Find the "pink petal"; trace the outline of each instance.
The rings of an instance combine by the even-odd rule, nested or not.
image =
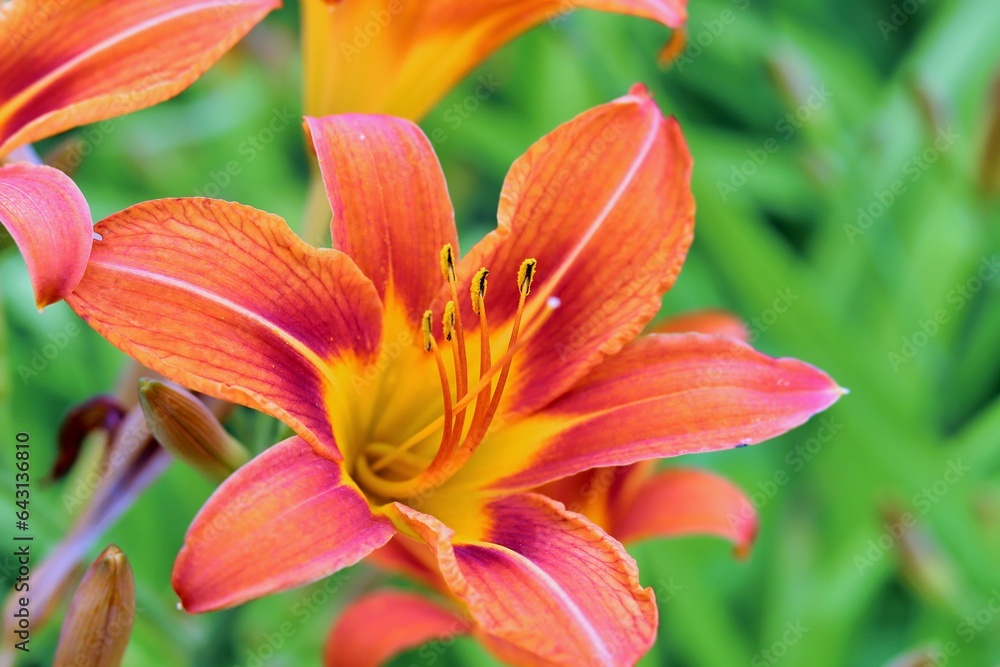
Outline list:
[[[662,296],[676,279],[693,236],[694,204],[690,188],[691,157],[676,121],[664,117],[644,88],[636,86],[629,95],[581,114],[534,144],[510,169],[501,196],[498,228],[474,247],[459,267],[460,280],[467,285],[480,266],[490,269],[487,301],[491,331],[499,331],[514,318],[519,300],[517,276],[522,260],[537,258],[536,277],[527,301],[524,331],[530,330],[550,297],[557,299],[560,305],[515,356],[505,398],[507,411],[526,415],[564,393],[607,355],[614,354],[641,332],[660,309]],[[462,317],[465,322],[478,322],[465,299]]]
[[[381,591],[369,595],[351,604],[337,620],[327,642],[325,650],[325,667],[379,667],[401,652],[417,647],[432,640],[450,640],[469,631],[470,626],[468,621],[419,595],[397,591]]]
[[[567,512],[561,504],[537,494],[523,494],[495,499],[484,508],[491,527],[483,539],[468,543],[454,540],[455,533],[435,518],[397,503],[400,520],[427,542],[437,556],[442,573],[453,592],[465,602],[481,633],[496,641],[489,644],[505,658],[528,664],[600,665],[610,667],[634,664],[649,648],[656,637],[657,613],[653,592],[640,586],[635,562],[616,541],[580,515]]]
[[[730,481],[720,476],[696,469],[675,468],[660,472],[644,482],[626,498],[612,507],[612,525],[609,532],[618,539],[626,543],[653,537],[663,538],[690,535],[714,535],[733,542],[739,556],[747,555],[756,535],[758,523],[756,510],[744,493]]]
[[[45,0],[20,0],[3,4],[0,15],[0,93],[0,154],[80,125],[119,116],[159,103],[185,90],[269,12],[281,3],[277,0],[139,0],[63,1],[53,5]]]
[[[389,299],[396,300],[414,329],[418,327],[423,312],[428,308],[444,280],[440,266],[440,253],[445,244],[451,244],[457,254],[458,244],[453,211],[442,171],[431,145],[420,129],[410,121],[382,116],[343,115],[323,118],[308,118],[307,122],[333,212],[332,235],[334,246],[349,255],[375,285],[387,307],[395,306]]]
[[[7,229],[25,260],[35,294],[36,304],[40,310],[45,306],[65,298],[77,285],[84,274],[93,242],[93,229],[89,207],[83,195],[69,177],[54,168],[23,163],[0,167],[0,223]]]
[[[644,460],[717,450],[761,442],[801,425],[812,415],[829,407],[845,393],[831,378],[817,368],[793,359],[774,359],[733,338],[700,334],[655,334],[641,338],[594,369],[574,389],[537,414],[501,430],[485,442],[453,482],[507,489],[529,488],[591,468],[626,465]]]
[[[281,218],[238,204],[207,199],[176,199],[144,202],[103,220],[96,228],[104,239],[95,245],[86,275],[68,302],[94,329],[139,362],[190,389],[267,412],[291,426],[296,432],[333,459],[340,456],[334,440],[330,405],[340,405],[336,392],[353,392],[349,379],[374,356],[381,339],[382,305],[372,284],[342,252],[314,249],[297,238]]]
[[[357,562],[388,541],[396,532],[390,520],[373,515],[365,498],[342,473],[340,464],[318,455],[304,440],[295,437],[273,446],[234,473],[215,492],[192,523],[174,567],[172,581],[186,611],[197,613],[233,606],[261,596],[310,583]]]

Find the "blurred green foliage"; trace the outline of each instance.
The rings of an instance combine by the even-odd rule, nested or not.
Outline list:
[[[931,659],[904,664],[990,665],[1000,662],[1000,240],[996,177],[1000,63],[1000,5],[994,1],[699,0],[691,5],[689,46],[671,68],[659,69],[653,60],[666,31],[638,20],[585,12],[553,20],[498,53],[449,96],[423,124],[442,158],[466,248],[494,224],[496,201],[507,166],[535,140],[576,113],[621,95],[635,81],[646,82],[665,111],[678,117],[695,157],[694,185],[699,208],[695,243],[679,282],[665,300],[665,313],[707,306],[726,307],[749,321],[755,345],[771,354],[802,358],[826,370],[852,392],[829,412],[767,445],[687,458],[683,463],[723,471],[748,492],[761,513],[761,536],[747,561],[734,560],[726,544],[705,538],[649,542],[634,548],[646,583],[658,590],[661,618],[660,640],[643,665],[882,665],[912,649],[928,648]],[[38,147],[41,153],[89,146],[76,175],[97,219],[143,199],[200,194],[238,201],[280,214],[298,228],[305,209],[307,165],[303,142],[295,6],[272,15],[240,48],[178,99],[112,122],[112,132],[82,129]],[[176,611],[168,575],[186,527],[212,488],[176,464],[107,536],[127,553],[136,574],[140,610],[126,665],[313,665],[337,610],[380,580],[362,565],[311,587],[199,618]],[[12,434],[30,432],[36,480],[51,465],[59,416],[82,398],[111,389],[125,359],[85,326],[33,376],[22,371],[76,317],[63,303],[37,314],[20,258],[10,249],[0,259],[0,436],[4,440],[0,475],[12,480]],[[36,554],[49,550],[72,520],[65,503],[75,480],[36,489],[33,505]],[[399,659],[398,665],[493,664],[473,641],[424,647]],[[229,426],[258,450],[277,438],[273,422],[243,410]],[[49,665],[57,633],[56,623],[35,638],[27,665]],[[485,102],[473,96],[481,76],[497,85]],[[11,483],[3,482],[0,497],[10,507]]]

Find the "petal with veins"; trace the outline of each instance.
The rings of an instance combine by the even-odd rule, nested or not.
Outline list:
[[[203,507],[189,529],[173,570],[173,585],[187,611],[196,613],[229,607],[257,597],[310,583],[355,563],[388,541],[396,531],[387,518],[373,516],[363,495],[343,475],[340,464],[317,455],[306,442],[296,437],[273,446],[228,477]]]
[[[81,192],[69,177],[54,168],[23,163],[0,167],[0,223],[7,229],[25,260],[39,309],[64,298],[76,287],[84,274],[93,242],[93,229],[89,207]]]

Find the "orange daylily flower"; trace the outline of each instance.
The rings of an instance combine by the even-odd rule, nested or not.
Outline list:
[[[0,166],[0,183],[0,220],[25,258],[39,309],[65,297],[82,278],[92,246],[92,220],[86,200],[70,178],[55,168],[21,161],[20,148],[72,128],[122,115],[162,102],[184,90],[270,11],[280,4],[279,0],[93,0],[54,3],[44,0],[11,0],[0,4]]]
[[[740,558],[748,553],[759,526],[755,507],[740,489],[721,476],[695,469],[676,468],[655,472],[655,461],[646,460],[627,466],[592,469],[551,482],[535,490],[564,504],[567,510],[581,513],[625,545],[651,537],[665,538],[692,535],[712,535],[732,541]],[[325,646],[326,667],[379,667],[400,653],[434,640],[449,641],[466,633],[482,637],[487,648],[491,643],[462,612],[435,564],[422,556],[412,540],[396,537],[370,555],[365,561],[423,584],[442,595],[441,601],[432,601],[414,593],[386,589],[368,594],[351,603],[336,621]],[[651,332],[670,333],[695,332],[727,336],[746,343],[747,328],[740,319],[724,311],[705,309],[674,316],[650,328]],[[381,623],[371,624],[371,618],[379,618]]]
[[[331,204],[334,250],[317,250],[298,240],[280,218],[237,204],[204,199],[178,199],[141,203],[103,221],[87,273],[68,303],[98,331],[143,364],[194,390],[263,410],[297,432],[239,469],[222,484],[192,523],[174,569],[173,585],[188,612],[211,611],[316,580],[361,560],[396,535],[422,545],[453,595],[497,655],[521,664],[633,664],[656,637],[657,613],[651,590],[640,587],[634,559],[597,525],[532,488],[585,470],[763,441],[796,426],[838,399],[842,392],[826,374],[798,360],[770,358],[729,337],[694,334],[638,336],[673,283],[692,239],[694,207],[689,185],[691,159],[676,123],[663,117],[643,87],[583,114],[543,138],[512,166],[501,195],[498,227],[459,261],[453,215],[442,173],[427,138],[409,121],[380,116],[349,115],[306,120]]]
[[[305,78],[305,107],[308,114],[318,116],[351,112],[384,113],[419,121],[460,79],[497,49],[528,29],[570,10],[587,9],[638,16],[678,29],[686,22],[686,0],[439,0],[302,0]]]

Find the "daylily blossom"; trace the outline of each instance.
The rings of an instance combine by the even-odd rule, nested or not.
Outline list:
[[[535,491],[563,503],[567,511],[578,512],[624,544],[651,537],[669,537],[700,534],[720,536],[734,542],[739,556],[747,552],[755,536],[757,525],[755,509],[738,488],[721,476],[695,469],[677,468],[654,473],[655,461],[645,461],[627,466],[589,470],[548,484]],[[351,603],[334,624],[325,648],[326,667],[377,667],[403,651],[417,647],[431,640],[448,640],[467,634],[481,637],[489,648],[491,639],[464,611],[435,564],[422,558],[416,541],[397,536],[365,560],[428,586],[441,596],[437,602],[411,592],[384,590],[368,594]]]
[[[733,541],[738,556],[747,554],[757,532],[757,511],[741,490],[723,477],[697,469],[675,468],[655,472],[655,461],[646,460],[627,466],[591,469],[544,485],[535,490],[563,503],[567,510],[581,513],[625,545],[654,536],[662,538],[692,535],[712,535]],[[403,651],[413,649],[431,640],[447,641],[464,634],[481,635],[478,629],[455,602],[446,582],[433,564],[422,558],[415,541],[397,536],[366,559],[369,563],[419,582],[441,594],[437,602],[415,593],[392,590],[375,591],[352,602],[338,618],[328,638],[325,650],[326,667],[378,667]],[[725,311],[704,309],[672,317],[650,328],[655,332],[694,332],[723,335],[745,342],[747,330],[743,322]],[[380,623],[372,625],[371,618],[380,618]]]
[[[686,20],[686,0],[440,0],[302,0],[305,78],[305,108],[309,115],[325,115],[352,112],[389,114],[419,121],[460,79],[501,46],[542,22],[556,19],[569,10],[588,9],[639,16],[678,30]]]
[[[641,86],[620,99],[584,113],[537,142],[512,167],[501,194],[498,227],[459,261],[456,230],[443,176],[427,139],[411,122],[380,116],[349,115],[306,120],[333,212],[334,250],[316,250],[295,237],[282,219],[238,204],[198,198],[142,203],[103,220],[86,275],[68,302],[91,326],[146,366],[193,390],[263,410],[297,432],[238,469],[223,483],[194,520],[174,568],[173,583],[186,610],[201,613],[314,581],[364,558],[396,535],[417,542],[494,653],[516,664],[633,664],[656,637],[657,613],[652,591],[639,585],[636,564],[619,542],[583,516],[531,488],[587,470],[759,442],[791,429],[836,401],[842,392],[825,373],[794,359],[772,359],[729,337],[697,334],[639,336],[678,274],[693,234],[690,157],[676,122],[664,118]]]
[[[161,102],[183,91],[278,4],[280,0],[101,0],[89,2],[51,2],[44,0],[9,0],[0,4],[0,166],[0,183],[0,220],[24,256],[39,309],[65,297],[82,278],[92,245],[92,219],[85,198],[70,178],[56,169],[23,160],[29,144],[75,127],[123,115]]]

